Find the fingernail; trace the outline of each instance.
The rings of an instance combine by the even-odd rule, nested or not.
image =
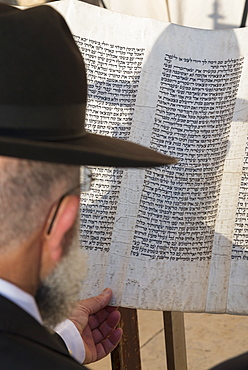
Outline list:
[[[107,295],[109,294],[110,290],[109,288],[105,288],[102,293],[102,294]]]

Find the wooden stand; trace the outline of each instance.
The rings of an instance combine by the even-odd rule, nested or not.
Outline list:
[[[163,314],[164,323],[165,339],[166,352],[167,362],[167,370],[187,370],[186,344],[185,337],[184,319],[184,315],[182,312],[178,312],[164,311]]]
[[[113,370],[141,370],[140,348],[139,343],[139,336],[137,314],[137,309],[120,308],[121,316],[122,316],[120,326],[123,330],[123,337],[120,343],[111,355],[112,367]],[[165,311],[163,313],[165,337],[166,357],[168,370],[187,370],[186,347],[185,337],[184,320],[183,312],[175,312]]]

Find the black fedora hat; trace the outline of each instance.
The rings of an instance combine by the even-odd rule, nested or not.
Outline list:
[[[177,162],[174,158],[161,154],[137,144],[87,132],[84,127],[87,92],[87,84],[84,63],[80,52],[66,23],[61,15],[49,6],[40,6],[22,10],[0,3],[0,155],[43,161],[79,165],[91,165],[135,167],[165,165]]]

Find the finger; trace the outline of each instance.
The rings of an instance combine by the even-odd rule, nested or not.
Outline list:
[[[117,308],[108,306],[99,311],[94,314],[89,316],[89,323],[90,327],[92,330],[98,327],[105,321],[106,321],[112,312],[116,312],[117,310]]]
[[[114,306],[106,306],[106,310],[109,312],[115,311],[118,310],[118,307]]]
[[[108,317],[106,321],[106,325],[108,325],[110,327],[115,328],[118,323],[119,323],[121,316],[120,312],[116,310],[112,312],[111,312]],[[102,329],[104,323],[101,326]]]
[[[108,355],[118,344],[121,339],[123,332],[121,328],[116,328],[111,334],[105,341],[96,345],[97,355],[97,360],[99,360]]]
[[[89,318],[89,322],[88,322],[91,329],[91,330],[98,329],[96,328],[101,329],[102,325],[107,323],[110,326],[114,327],[116,325],[116,321],[118,324],[120,317],[120,312],[116,310],[109,313],[102,313],[100,320],[97,315],[91,315]],[[113,322],[112,324],[112,320],[114,320]]]
[[[93,330],[92,329],[92,333],[93,339],[95,343],[99,343],[103,341],[108,337],[110,336],[110,335],[116,327],[120,320],[120,313],[117,311],[113,311],[109,316],[106,321],[102,323],[99,327]]]

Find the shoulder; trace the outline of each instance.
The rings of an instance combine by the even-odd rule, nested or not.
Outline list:
[[[6,333],[0,333],[0,350],[1,366],[6,370],[11,370],[15,369],[24,370],[38,370],[51,369],[68,370],[87,369],[75,361],[71,356],[56,350],[56,349],[47,347],[40,343],[18,335]]]
[[[0,314],[1,318],[0,323],[0,359],[1,369],[10,370],[16,369],[23,370],[33,370],[56,369],[63,370],[84,369],[84,367],[71,357],[65,346],[58,336],[50,333],[45,327],[40,324],[26,312],[16,305],[8,300],[0,296]]]

